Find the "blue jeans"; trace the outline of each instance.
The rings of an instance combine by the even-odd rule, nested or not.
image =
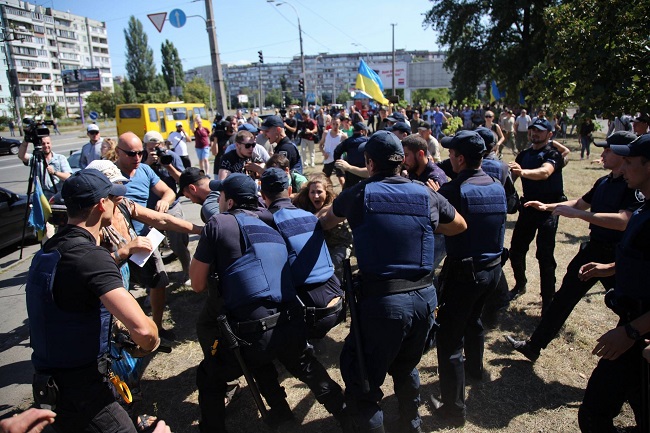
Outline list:
[[[434,322],[434,312],[437,305],[436,289],[433,285],[426,288],[403,293],[362,297],[357,305],[359,324],[352,324],[360,329],[366,368],[371,391],[364,393],[361,388],[354,338],[350,334],[346,337],[340,359],[340,370],[346,386],[346,405],[361,431],[368,431],[383,425],[383,413],[379,403],[384,396],[380,388],[387,373],[393,377],[395,394],[399,403],[400,420],[407,422],[415,429],[422,424],[418,411],[420,400],[419,390],[420,382],[417,366],[423,353],[428,334]]]
[[[585,150],[588,158],[590,155],[590,150],[591,138],[587,136],[580,136],[581,148],[581,160],[584,156]]]

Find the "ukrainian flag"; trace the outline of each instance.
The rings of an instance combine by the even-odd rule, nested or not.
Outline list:
[[[45,225],[51,214],[51,208],[47,199],[44,194],[38,177],[35,177],[34,182],[34,191],[32,195],[32,209],[28,220],[31,225],[35,228],[37,235],[39,241],[43,239],[46,231]]]
[[[361,58],[358,70],[358,74],[356,78],[356,90],[366,93],[382,105],[386,105],[390,102],[384,97],[383,92],[384,88],[380,78],[377,73],[370,68]]]

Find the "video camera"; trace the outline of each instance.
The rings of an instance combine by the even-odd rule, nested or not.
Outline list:
[[[51,120],[45,120],[38,122],[31,118],[23,118],[23,124],[24,138],[26,142],[33,144],[36,150],[40,150],[42,146],[42,138],[50,135],[50,131],[46,126],[53,126],[54,122]]]
[[[157,147],[155,150],[156,154],[158,157],[162,165],[168,165],[172,163],[173,162],[173,158],[171,154],[169,154],[167,149],[162,149],[164,148]]]

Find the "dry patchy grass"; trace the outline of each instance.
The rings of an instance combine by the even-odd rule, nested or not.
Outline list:
[[[492,379],[484,383],[467,386],[468,423],[461,432],[578,432],[577,413],[587,381],[597,361],[590,353],[597,337],[616,324],[616,316],[602,303],[603,287],[597,284],[578,305],[557,338],[552,342],[534,365],[512,351],[503,338],[503,334],[512,334],[523,338],[531,334],[538,322],[540,313],[539,278],[534,242],[528,255],[528,292],[513,302],[496,329],[488,330],[486,337],[485,366]],[[168,327],[172,326],[178,338],[172,353],[156,355],[151,361],[143,379],[144,400],[140,409],[152,412],[168,421],[176,433],[196,432],[199,414],[194,372],[203,355],[196,340],[195,322],[206,296],[198,295],[186,288],[172,287],[166,319]],[[279,366],[290,404],[296,416],[296,421],[280,427],[281,432],[317,433],[337,430],[337,424],[316,401],[303,384],[289,376]],[[559,285],[569,262],[588,235],[587,222],[561,217],[556,242],[557,280]],[[579,197],[589,189],[597,178],[605,174],[600,166],[579,159],[576,139],[566,142],[572,149],[571,162],[564,170],[565,194],[571,198]],[[239,399],[228,410],[227,426],[231,432],[269,431],[261,421],[249,392],[245,388]],[[349,330],[348,323],[343,323],[317,344],[318,356],[335,380],[342,384],[337,364],[342,342]],[[438,394],[437,358],[434,350],[424,356],[420,365],[422,399],[425,403],[431,394]],[[382,388],[385,394],[382,405],[388,417],[396,414],[396,401],[392,389],[392,382],[388,376]],[[448,431],[439,423],[427,404],[421,406],[424,431]],[[626,406],[616,422],[620,425],[634,424],[631,410]],[[516,219],[515,215],[508,218],[507,245]],[[504,268],[511,287],[514,283],[510,266]],[[505,160],[513,160],[510,152],[506,150]],[[195,247],[197,237],[193,237],[191,248]],[[178,271],[178,262],[169,265]]]

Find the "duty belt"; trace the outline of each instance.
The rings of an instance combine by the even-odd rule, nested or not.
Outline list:
[[[284,310],[264,318],[250,321],[236,322],[230,322],[231,327],[233,332],[237,334],[245,334],[259,332],[263,332],[272,329],[278,325],[291,321],[293,318],[302,316],[304,313],[302,307],[295,307],[288,310]]]
[[[382,280],[368,277],[361,274],[359,293],[362,296],[382,295],[402,293],[413,291],[428,287],[433,284],[433,273],[431,273],[418,280],[414,281],[403,279],[394,279]]]
[[[476,259],[472,259],[474,271],[479,271],[489,269],[502,263],[502,256],[500,256],[495,259],[487,263],[482,263]],[[449,258],[448,256],[446,263],[448,262],[451,269],[462,268],[463,266],[463,260],[459,259]]]
[[[343,299],[341,298],[336,304],[330,307],[319,308],[315,307],[305,307],[306,314],[305,315],[306,321],[308,326],[313,326],[321,319],[325,317],[338,312],[343,309]]]

